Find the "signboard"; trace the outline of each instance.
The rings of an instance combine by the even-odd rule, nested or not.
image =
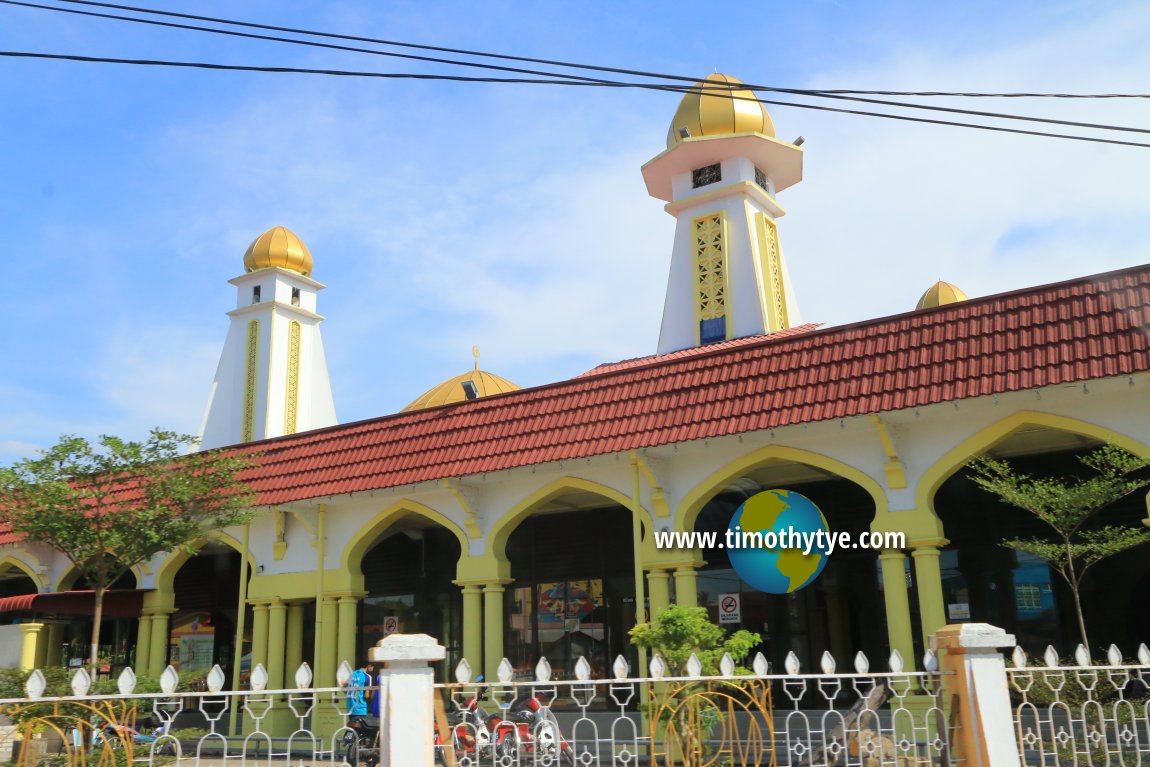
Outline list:
[[[719,624],[737,624],[741,623],[741,595],[738,593],[728,593],[724,594],[720,594],[718,599],[719,615]]]
[[[399,632],[399,622],[397,616],[386,616],[383,620],[383,633],[385,637]]]
[[[952,621],[968,621],[971,617],[969,603],[949,603],[947,606],[948,619]]]

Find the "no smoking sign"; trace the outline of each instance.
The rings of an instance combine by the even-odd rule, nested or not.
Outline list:
[[[719,624],[736,624],[741,623],[741,595],[738,593],[729,593],[725,594],[720,594],[718,602],[719,608]]]

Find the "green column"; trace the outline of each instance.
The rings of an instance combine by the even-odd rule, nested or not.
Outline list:
[[[897,649],[904,660],[906,670],[913,670],[916,666],[911,622],[906,581],[906,555],[900,550],[885,550],[879,556],[881,567],[886,614],[888,640],[891,650]]]
[[[268,659],[269,605],[266,601],[253,604],[252,644],[251,659],[251,669],[253,673],[257,665],[262,664],[266,670],[268,666]]]
[[[268,616],[267,661],[266,665],[269,676],[268,689],[283,689],[285,681],[285,649],[287,606],[280,600],[273,600],[268,607]]]
[[[337,604],[332,597],[326,597],[318,609],[322,610],[322,620],[320,642],[316,650],[317,662],[317,687],[336,687],[336,671],[338,664],[336,660],[337,650],[336,644],[337,634]]]
[[[157,610],[152,614],[150,643],[151,647],[149,655],[149,675],[155,678],[159,677],[168,665],[169,655],[169,616],[172,610]]]
[[[39,623],[21,623],[20,628],[22,636],[21,659],[21,670],[28,671],[35,669],[38,651],[43,624]]]
[[[484,590],[484,670],[485,678],[489,683],[498,681],[497,670],[503,657],[504,647],[504,598],[505,584],[502,580],[485,583]]]
[[[473,673],[473,678],[483,671],[483,660],[482,650],[483,646],[484,624],[483,590],[481,586],[476,584],[469,584],[462,587],[463,629],[463,654],[471,668]],[[448,678],[454,681],[454,669],[448,669]]]
[[[945,601],[942,591],[939,548],[949,542],[944,539],[912,542],[913,549],[912,554],[915,570],[915,578],[919,605],[922,635],[925,646],[929,646],[929,637],[946,624]]]
[[[134,669],[137,674],[147,674],[150,663],[152,617],[151,614],[142,614],[138,622],[138,628]]]
[[[50,667],[60,666],[62,662],[62,647],[65,624],[58,622],[48,623],[47,646],[45,666]]]
[[[356,658],[356,623],[358,596],[344,594],[338,597],[338,630],[336,668],[345,660],[354,668],[358,667],[360,659]]]
[[[303,660],[304,616],[305,610],[303,604],[292,603],[287,606],[286,636],[285,661],[285,687],[295,687],[294,677]]]
[[[680,566],[675,569],[674,575],[676,591],[676,604],[685,607],[698,607],[698,599],[696,571],[695,566]]]
[[[650,569],[647,575],[649,599],[649,620],[653,620],[670,605],[670,592],[669,588],[670,574],[664,569]]]

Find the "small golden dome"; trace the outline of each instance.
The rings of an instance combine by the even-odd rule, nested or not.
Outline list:
[[[261,234],[249,247],[244,256],[244,264],[246,271],[250,272],[265,268],[278,267],[293,271],[306,276],[310,275],[313,267],[313,259],[307,247],[298,236],[284,226],[276,226]]]
[[[916,310],[926,309],[967,300],[968,296],[963,291],[953,284],[940,280],[925,291],[917,303]]]
[[[521,387],[495,374],[477,369],[449,379],[430,389],[404,408],[405,412],[460,402],[470,399],[519,390]],[[465,382],[471,382],[475,388],[475,396],[469,397]]]
[[[451,378],[430,389],[403,409],[404,412],[411,411],[460,402],[471,399],[518,390],[522,388],[499,376],[479,369],[479,348],[473,345],[472,352],[475,359],[474,370]]]
[[[711,86],[705,90],[688,92],[682,99],[671,124],[667,138],[667,147],[672,148],[683,140],[680,130],[686,128],[691,137],[709,137],[751,132],[761,133],[771,137],[775,137],[775,129],[771,118],[764,105],[757,101],[756,93],[745,89],[722,91],[716,85],[741,84],[740,80],[730,76],[716,73],[707,77],[705,81],[695,83],[696,87]]]

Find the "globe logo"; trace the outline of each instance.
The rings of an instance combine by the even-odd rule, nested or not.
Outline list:
[[[746,583],[761,591],[774,594],[789,594],[807,586],[821,574],[829,553],[829,529],[825,518],[819,508],[808,498],[796,492],[780,489],[761,491],[749,498],[738,507],[728,526],[727,549],[732,566]]]

